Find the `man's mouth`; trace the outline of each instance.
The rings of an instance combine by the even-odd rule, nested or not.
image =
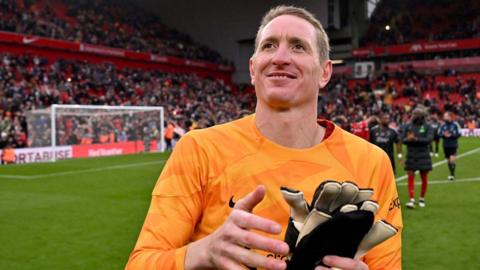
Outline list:
[[[272,73],[268,73],[267,76],[269,78],[288,79],[295,79],[297,78],[294,74],[286,72],[270,72]]]

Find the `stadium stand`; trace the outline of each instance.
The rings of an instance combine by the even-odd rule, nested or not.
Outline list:
[[[254,105],[254,94],[246,89],[235,94],[230,87],[219,80],[198,77],[192,74],[177,74],[126,68],[119,69],[109,64],[90,64],[85,62],[61,60],[50,63],[46,60],[38,57],[1,55],[0,74],[0,128],[3,145],[8,142],[17,148],[42,144],[26,138],[28,133],[24,112],[33,109],[46,108],[53,104],[131,105],[166,106],[166,119],[173,119],[178,125],[187,130],[193,126],[200,128],[228,121],[237,118],[244,113],[251,112]],[[373,80],[348,80],[344,77],[334,77],[328,87],[320,97],[319,108],[319,117],[338,120],[344,116],[349,123],[375,115],[380,111],[391,108],[394,121],[398,126],[416,104],[422,104],[429,108],[432,113],[439,113],[444,110],[453,111],[457,116],[457,121],[465,128],[470,119],[478,119],[480,108],[477,98],[477,86],[480,80],[480,74],[457,74],[450,70],[445,75],[433,76],[420,75],[410,68],[390,73],[386,71]]]
[[[173,121],[183,129],[200,128],[229,121],[252,111],[255,101],[254,91],[250,85],[234,86],[220,79],[198,76],[193,73],[178,73],[109,64],[104,61],[87,62],[78,60],[45,58],[34,54],[23,55],[0,53],[0,147],[11,146],[18,148],[42,145],[41,141],[49,138],[34,138],[27,128],[25,112],[34,109],[48,108],[52,104],[165,106],[167,122]],[[349,131],[359,123],[367,122],[382,110],[391,110],[393,126],[400,126],[416,104],[423,104],[432,114],[438,114],[446,110],[453,111],[462,127],[476,125],[480,110],[478,89],[480,74],[473,72],[458,72],[455,68],[463,68],[463,62],[453,58],[451,66],[431,73],[429,67],[436,63],[418,64],[423,62],[407,57],[411,61],[400,63],[383,62],[381,72],[366,79],[355,79],[339,75],[335,76],[319,97],[319,117],[333,120]],[[54,0],[55,10],[49,8],[45,1],[22,1],[0,0],[0,30],[64,40],[169,55],[191,59],[204,60],[219,64],[230,64],[217,53],[197,44],[189,37],[162,24],[160,19],[139,9],[125,0],[112,5],[108,0],[82,1]],[[375,45],[410,42],[426,38],[425,32],[432,33],[426,40],[440,40],[450,38],[469,38],[478,37],[478,18],[471,11],[459,8],[468,3],[473,11],[480,8],[475,1],[462,0],[440,9],[435,16],[465,17],[463,26],[453,25],[454,21],[436,24],[432,32],[425,14],[433,1],[425,1],[416,9],[409,8],[416,1],[410,0],[399,3],[387,0],[379,3],[365,38],[366,44]],[[82,136],[68,137],[72,132],[66,131],[63,138],[59,138],[61,143],[82,143]],[[89,135],[94,143],[102,141],[99,128],[98,134]],[[384,25],[388,23],[392,25],[392,31],[385,37]],[[113,141],[120,141],[126,138],[118,130]],[[72,127],[71,119],[65,119],[64,128]],[[408,32],[413,22],[416,32]],[[478,52],[470,51],[466,55],[478,55]],[[389,16],[394,12],[400,11],[398,16]],[[465,56],[453,52],[454,57]],[[413,17],[422,19],[413,21]]]
[[[65,0],[54,0],[48,6],[45,0],[31,1],[24,1],[2,0],[0,4],[0,31],[6,31],[51,38],[126,49],[134,51],[174,56],[195,60],[202,60],[218,64],[232,65],[229,61],[221,57],[220,53],[201,45],[197,44],[187,35],[179,32],[164,25],[159,18],[137,7],[128,1],[90,0],[73,1]],[[50,8],[51,4],[55,5],[55,9]],[[27,6],[25,2],[31,3]]]
[[[52,104],[113,105],[141,105],[164,106],[166,110],[166,118],[174,121],[183,128],[188,129],[192,127],[200,128],[227,121],[237,118],[244,110],[251,111],[253,104],[253,95],[234,96],[231,88],[220,80],[209,78],[201,78],[193,74],[178,74],[127,68],[121,69],[109,64],[94,64],[76,61],[60,60],[51,63],[44,59],[38,57],[5,55],[0,55],[0,128],[2,144],[10,143],[17,148],[41,144],[26,140],[28,134],[24,112],[33,109],[47,108]]]
[[[397,1],[393,0],[382,0],[378,5],[371,17],[369,27],[361,45],[388,45],[409,43],[419,41],[431,41],[459,39],[476,38],[480,37],[480,18],[477,13],[480,8],[480,2],[473,0],[461,0],[457,1],[435,0],[420,1],[416,0]],[[385,29],[388,24],[389,30]]]
[[[480,78],[479,74],[464,74],[456,76],[428,76],[420,75],[412,70],[390,74],[384,73],[374,80],[348,80],[344,77],[334,77],[320,98],[319,109],[319,115],[324,118],[337,120],[341,123],[347,121],[343,127],[349,129],[349,123],[367,119],[383,110],[391,111],[394,125],[398,126],[409,117],[409,113],[416,104],[423,104],[433,114],[438,114],[446,110],[454,112],[457,116],[457,120],[464,128],[470,119],[478,119],[480,106],[477,101],[478,97],[478,85]]]
[[[377,67],[377,71],[361,79],[353,79],[353,68],[346,66],[339,69],[347,78],[335,79],[329,86],[334,88],[334,93],[323,97],[323,115],[336,117],[340,123],[347,122],[359,123],[360,120],[367,121],[381,110],[392,110],[393,125],[398,127],[408,119],[408,113],[417,105],[424,105],[431,114],[439,114],[444,111],[451,111],[456,115],[456,119],[464,129],[469,123],[472,128],[476,127],[479,115],[478,109],[480,69],[479,46],[480,28],[480,2],[471,0],[449,1],[444,0],[436,1],[431,0],[425,1],[410,0],[402,1],[383,0],[377,1],[377,5],[370,19],[368,29],[361,39],[359,48],[353,50],[351,62],[371,61]],[[347,123],[344,127],[348,129],[352,127]],[[348,97],[347,101],[342,97]]]

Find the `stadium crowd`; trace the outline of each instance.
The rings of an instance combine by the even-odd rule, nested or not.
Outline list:
[[[462,77],[452,70],[448,70],[442,76],[428,75],[423,75],[416,72],[410,66],[405,69],[393,72],[386,70],[377,77],[365,80],[348,82],[347,78],[339,76],[332,78],[327,89],[323,90],[323,94],[319,98],[319,117],[328,119],[332,119],[346,129],[351,131],[356,126],[351,124],[366,121],[370,121],[369,125],[374,126],[376,122],[370,120],[384,112],[389,112],[393,127],[398,128],[409,119],[412,110],[419,105],[425,108],[433,118],[437,118],[445,111],[450,111],[455,115],[455,119],[462,127],[466,128],[470,122],[476,125],[480,116],[479,91],[477,83],[478,78],[466,76]],[[455,83],[451,83],[445,78],[454,78]]]
[[[139,8],[130,2],[126,1],[98,0],[84,0],[78,1],[62,0],[66,10],[65,14],[59,13],[62,9],[57,6],[55,10],[45,3],[39,8],[40,1],[26,1],[0,0],[0,31],[6,31],[51,38],[131,50],[173,56],[195,60],[203,60],[218,64],[232,65],[229,61],[221,57],[219,53],[205,46],[195,43],[188,35],[179,32],[164,25],[157,16]]]
[[[218,80],[210,78],[201,78],[193,74],[177,74],[135,69],[119,69],[110,64],[91,64],[84,62],[61,60],[51,63],[44,59],[38,57],[5,55],[0,55],[0,125],[1,139],[3,143],[9,142],[16,147],[32,146],[33,142],[27,140],[27,125],[25,112],[37,109],[47,108],[52,104],[113,105],[136,106],[164,106],[167,120],[174,121],[183,128],[200,128],[227,121],[237,118],[245,111],[251,111],[254,96],[248,95],[240,95],[234,96],[231,87]],[[94,135],[94,141],[98,142],[99,135]],[[38,142],[33,145],[42,144]]]
[[[251,112],[255,104],[255,96],[248,85],[244,90],[236,91],[222,81],[211,78],[202,78],[192,74],[177,74],[130,68],[120,69],[108,63],[98,64],[67,60],[49,61],[36,56],[18,56],[0,53],[0,148],[8,144],[16,148],[50,145],[49,122],[46,117],[39,117],[33,123],[27,123],[26,115],[28,111],[47,108],[52,104],[113,105],[138,106],[165,106],[167,124],[174,124],[182,130],[205,127],[229,121]],[[62,8],[58,6],[54,10],[43,1],[24,1],[0,0],[0,30],[127,49],[208,61],[215,63],[228,64],[217,52],[197,44],[187,35],[165,26],[157,17],[144,11],[127,1],[95,0],[61,0]],[[385,70],[376,77],[358,81],[339,76],[333,78],[326,89],[321,92],[318,109],[319,117],[333,120],[344,128],[355,132],[360,123],[370,120],[383,111],[390,111],[392,125],[398,127],[407,120],[415,105],[422,104],[436,119],[442,111],[452,111],[461,127],[476,126],[480,115],[478,78],[465,76],[449,68],[441,75],[422,75],[410,67],[406,67],[395,71]],[[425,39],[434,40],[471,37],[479,37],[479,3],[471,0],[449,1],[449,8],[435,6],[438,11],[430,13],[433,0],[420,2],[415,0],[398,2],[387,0],[380,2],[371,19],[370,27],[365,37],[365,42],[380,44],[402,43]],[[59,144],[93,143],[145,138],[144,133],[157,134],[160,127],[151,125],[150,119],[103,118],[89,128],[81,118],[65,117],[58,124],[61,130],[57,137]],[[391,24],[391,32],[382,28],[387,24]],[[453,19],[439,23],[444,16]],[[427,10],[434,18],[433,22],[426,14]],[[376,121],[368,121],[371,126]]]
[[[362,46],[369,45],[388,45],[410,43],[417,41],[449,40],[454,39],[479,38],[480,36],[480,2],[473,0],[460,0],[456,1],[440,0],[429,0],[425,1],[413,0],[396,1],[394,0],[382,0],[378,5],[371,16],[371,20],[367,32],[361,42]],[[387,24],[389,27],[388,31],[386,28]]]
[[[255,101],[254,93],[246,90],[234,92],[222,81],[210,78],[201,78],[193,74],[175,74],[156,71],[125,68],[119,69],[110,64],[92,64],[84,62],[61,60],[50,63],[45,59],[33,56],[16,56],[5,54],[0,56],[0,140],[2,144],[8,143],[17,148],[31,146],[49,145],[49,133],[35,131],[44,131],[50,127],[47,119],[38,119],[29,132],[26,116],[27,111],[47,108],[52,104],[113,105],[138,106],[164,106],[166,121],[174,123],[182,129],[202,128],[232,120],[252,111]],[[352,123],[361,122],[384,111],[390,111],[393,126],[398,126],[409,118],[409,113],[417,103],[427,107],[431,114],[439,115],[444,109],[453,112],[461,126],[466,127],[469,122],[479,119],[480,105],[477,94],[479,90],[476,80],[463,77],[452,71],[445,73],[456,80],[454,84],[428,76],[419,74],[410,68],[399,71],[391,72],[385,71],[377,77],[365,81],[349,83],[346,77],[334,77],[327,88],[322,91],[319,97],[319,117],[334,120],[347,130],[351,130]],[[143,130],[149,121],[135,120],[136,125],[124,126],[110,124],[106,127],[90,128],[83,127],[82,121],[71,117],[65,117],[63,123],[59,123],[60,127],[80,127],[77,133],[68,132],[66,128],[57,137],[58,143],[81,143],[83,137],[91,138],[91,142],[101,142],[111,137],[101,137],[106,134],[115,134],[113,141],[119,141],[121,136],[131,139],[143,136],[135,131]],[[115,123],[112,117],[102,122]],[[123,123],[130,122],[123,119],[116,119]],[[46,134],[39,137],[33,134]],[[453,95],[458,99],[452,100]]]

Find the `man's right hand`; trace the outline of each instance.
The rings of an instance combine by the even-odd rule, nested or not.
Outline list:
[[[289,251],[288,245],[284,241],[273,239],[250,231],[255,230],[271,234],[280,234],[282,230],[281,226],[277,223],[271,220],[255,215],[251,213],[254,207],[262,201],[265,195],[265,186],[258,186],[255,190],[236,202],[234,209],[229,216],[225,223],[213,233],[206,237],[190,244],[187,250],[185,261],[185,270],[202,269],[214,269],[243,270],[247,266],[253,268],[261,268],[269,270],[281,270],[286,269],[286,263],[279,259],[270,258],[257,253],[250,249],[262,250],[271,253],[282,255],[287,255]]]

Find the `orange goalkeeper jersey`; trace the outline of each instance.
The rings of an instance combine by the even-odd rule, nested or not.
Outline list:
[[[319,144],[308,149],[294,149],[281,146],[265,138],[255,126],[255,115],[251,115],[239,120],[205,129],[191,131],[182,137],[165,166],[153,191],[151,204],[137,242],[125,269],[184,269],[185,254],[188,244],[210,234],[223,224],[232,210],[233,203],[252,191],[260,184],[266,185],[266,194],[264,200],[254,209],[253,213],[280,223],[283,227],[282,235],[272,236],[282,240],[288,223],[290,209],[281,194],[280,187],[284,186],[303,191],[307,201],[311,201],[315,189],[322,182],[329,179],[340,181],[355,181],[360,188],[373,188],[375,192],[373,198],[381,205],[375,219],[384,219],[399,229],[398,234],[368,252],[363,259],[372,270],[385,269],[392,270],[401,269],[401,237],[402,219],[395,182],[389,158],[381,149],[354,135],[347,132],[327,121],[318,122],[323,126],[333,126],[333,132]],[[265,256],[279,256],[264,253]]]

